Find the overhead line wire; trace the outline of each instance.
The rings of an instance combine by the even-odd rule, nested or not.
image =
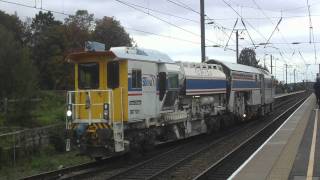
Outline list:
[[[182,17],[178,16],[172,14],[157,10],[146,7],[132,3],[127,3],[137,7],[149,10],[157,13],[162,14],[169,16],[186,20],[196,23],[200,23],[200,22],[195,20]],[[193,12],[200,13],[198,12],[187,5],[177,0],[175,0],[184,6],[189,10],[192,10]],[[216,23],[214,24],[217,26],[219,26],[220,30],[226,35],[228,34],[223,30],[225,29],[229,29],[225,27],[223,27],[223,26]],[[206,15],[208,19],[208,20],[212,20],[211,18]],[[174,3],[177,5],[179,4],[172,1],[168,1]],[[232,40],[234,41],[233,38]]]
[[[262,13],[270,22],[274,27],[275,25],[275,28],[270,37],[267,41],[268,44],[268,42],[274,33],[277,29],[280,34],[282,39],[286,42],[288,42],[285,38],[283,34],[281,32],[279,28],[279,25],[283,18],[281,17],[276,26],[271,19],[269,17],[259,5],[256,1],[257,0],[252,0],[253,2],[256,6]],[[293,49],[291,45],[288,46],[290,47],[292,51],[294,51],[294,47]],[[266,45],[265,46],[266,48]]]
[[[73,15],[69,14],[66,13],[53,10],[51,10],[44,8],[40,7],[40,8],[38,7],[25,4],[15,2],[3,0],[0,0],[0,2],[2,2],[15,5],[21,6],[29,8],[31,8],[35,9],[49,12],[49,11],[53,13],[64,15],[68,16],[72,16]]]
[[[250,34],[250,33],[245,24],[242,16],[239,12],[238,14],[238,11],[234,9],[231,5],[224,0],[222,0],[225,4],[233,10],[241,19],[241,21],[244,27],[247,32],[251,42],[252,42],[254,48],[256,48],[256,46]],[[251,27],[253,29],[257,32],[258,32],[258,34],[262,36],[262,37],[266,39],[261,33],[257,30],[248,22],[248,23]]]
[[[183,8],[191,11],[195,13],[199,14],[201,13],[193,9],[188,6],[187,6],[183,3],[180,2],[178,3],[171,0],[167,0],[167,1],[176,5]]]
[[[284,19],[299,18],[305,18],[309,16],[307,15],[294,15],[290,16],[270,16],[269,18],[263,17],[243,17],[243,19],[250,20],[259,20],[274,19],[278,19],[282,17]],[[236,18],[215,18],[216,21],[232,21],[238,19]],[[320,15],[320,14],[313,14],[315,15],[311,15],[311,17],[319,17]]]
[[[173,1],[174,0],[166,0],[169,2],[176,5],[177,6],[181,7],[187,10],[189,10],[195,13],[200,15],[200,12],[196,10],[195,10],[184,3],[180,2],[182,1],[177,0]],[[228,38],[228,35],[224,30],[229,28],[227,28],[220,24],[216,22],[215,21],[215,20],[211,18],[206,14],[205,13],[206,20],[210,20],[212,22],[210,23],[206,23],[210,25],[214,24],[212,25],[219,28],[220,28],[220,29]]]
[[[195,10],[184,3],[180,2],[182,1],[177,0],[173,1],[174,0],[166,0],[169,2],[183,8],[187,10],[189,10],[195,13],[200,15],[200,12],[196,10]],[[216,22],[215,21],[215,20],[211,18],[206,14],[204,15],[208,18],[206,19],[212,21],[214,25],[222,29],[229,29],[221,25]],[[178,2],[175,2],[176,1]]]
[[[230,8],[239,16],[243,19],[243,16],[236,10],[230,5],[232,4],[230,4],[224,0],[221,0]],[[265,36],[263,35],[262,34],[260,31],[256,30],[254,26],[248,21],[247,20],[248,25],[256,32],[264,39],[267,40]],[[282,57],[284,57],[281,52],[279,49],[279,54],[280,53]],[[276,48],[278,49],[280,48]],[[249,34],[249,31],[248,32]]]
[[[307,8],[307,6],[300,6],[298,7],[291,8],[285,9],[276,9],[278,10],[270,9],[264,9],[264,10],[273,12],[277,12],[281,11],[286,12],[298,9]],[[247,6],[241,5],[232,1],[235,5],[247,8],[254,9],[259,9],[259,8],[251,6]],[[320,4],[320,2],[316,2],[312,4],[309,6],[313,6],[319,4]]]
[[[243,19],[243,16],[236,10],[227,2],[224,0],[222,0],[226,5],[234,11],[237,15]],[[251,25],[248,21],[248,25],[255,31],[263,38],[266,40],[267,40],[265,36],[264,38],[264,34],[263,36],[262,33],[255,29],[253,25]]]
[[[50,12],[67,16],[72,16],[74,15],[70,14],[53,10],[49,9],[41,8],[35,6],[19,3],[4,0],[0,0],[0,2],[11,4],[23,7],[39,10]],[[123,26],[125,29],[129,29],[130,30],[139,32],[147,34],[155,35],[156,36],[168,38],[173,39],[190,43],[195,44],[199,44],[201,43],[197,42],[180,38],[172,36],[165,35],[159,34],[154,33],[142,30],[131,28]]]
[[[157,36],[166,38],[173,39],[186,42],[199,45],[200,43],[198,42],[187,40],[176,37],[171,37],[173,36],[159,34],[146,31],[142,30],[134,29],[136,28],[125,27],[125,29],[126,29],[139,32],[147,34],[149,34]]]
[[[309,19],[309,41],[311,45],[311,40],[313,43],[314,51],[315,65],[317,62],[317,51],[316,46],[314,42],[314,35],[312,22],[310,9],[309,0],[307,0],[308,11]]]
[[[161,11],[154,9],[153,9],[146,7],[136,4],[132,3],[127,3],[133,6],[135,6],[143,9],[147,9],[147,10],[155,12],[161,14],[168,16],[169,16],[185,20],[196,23],[200,23],[200,22],[195,20],[179,16],[169,13]]]
[[[144,11],[132,5],[128,4],[128,3],[121,0],[114,0],[122,4],[132,8],[143,13],[148,15],[156,19],[158,19],[158,20],[170,25],[179,29],[195,36],[201,37],[200,36],[199,34],[198,34],[181,27],[176,25],[177,24],[172,23],[161,18],[150,13]],[[222,46],[220,44],[215,42],[211,40],[206,39],[206,40],[218,45],[218,46]]]
[[[300,55],[302,60],[303,60],[306,65],[307,63],[304,58],[300,50],[299,51],[299,55]]]
[[[241,21],[243,25],[248,33],[248,35],[254,47],[256,46],[247,28],[242,18],[241,17]]]

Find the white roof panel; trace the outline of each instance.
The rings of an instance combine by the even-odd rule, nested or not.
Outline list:
[[[168,55],[163,53],[156,50],[147,49],[132,47],[113,47],[109,50],[115,54],[116,58],[122,59],[126,59],[142,61],[146,61],[160,63],[174,63],[174,62]]]
[[[226,79],[226,76],[222,70],[222,69],[221,65],[214,64],[198,63],[183,62],[179,62],[181,67],[183,70],[187,78],[200,78],[221,79]]]
[[[259,69],[254,67],[241,64],[232,63],[228,62],[224,62],[216,60],[212,60],[218,62],[224,65],[229,69],[233,71],[248,72],[253,73],[262,74],[262,73]]]

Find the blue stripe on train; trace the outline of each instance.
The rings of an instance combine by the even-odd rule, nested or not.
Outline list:
[[[258,85],[259,84],[255,81],[233,81],[232,89],[233,88],[259,88]]]
[[[186,89],[217,89],[226,88],[226,80],[216,80],[198,79],[187,79],[186,82]]]
[[[226,80],[215,80],[197,79],[187,79],[186,82],[186,89],[217,89],[226,88]],[[132,88],[132,78],[128,78],[128,91],[142,91],[142,88]],[[158,90],[158,83],[156,83],[157,85],[156,89]]]

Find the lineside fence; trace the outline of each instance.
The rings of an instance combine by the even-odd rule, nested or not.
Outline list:
[[[4,165],[14,165],[17,160],[28,157],[36,153],[39,153],[44,146],[52,145],[56,151],[61,151],[62,153],[65,149],[64,137],[65,135],[65,123],[52,125],[36,128],[20,130],[12,132],[4,133],[0,134],[0,168]]]

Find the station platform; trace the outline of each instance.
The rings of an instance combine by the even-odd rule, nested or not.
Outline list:
[[[320,180],[320,124],[319,120],[320,112],[317,108],[315,95],[311,94],[303,103],[272,135],[260,148],[256,150],[254,154],[247,159],[228,179],[245,180],[272,179],[311,180]]]
[[[298,94],[306,91],[304,90],[300,90],[302,91],[297,91],[289,93],[276,94],[274,97],[276,99],[281,98],[287,96]]]

